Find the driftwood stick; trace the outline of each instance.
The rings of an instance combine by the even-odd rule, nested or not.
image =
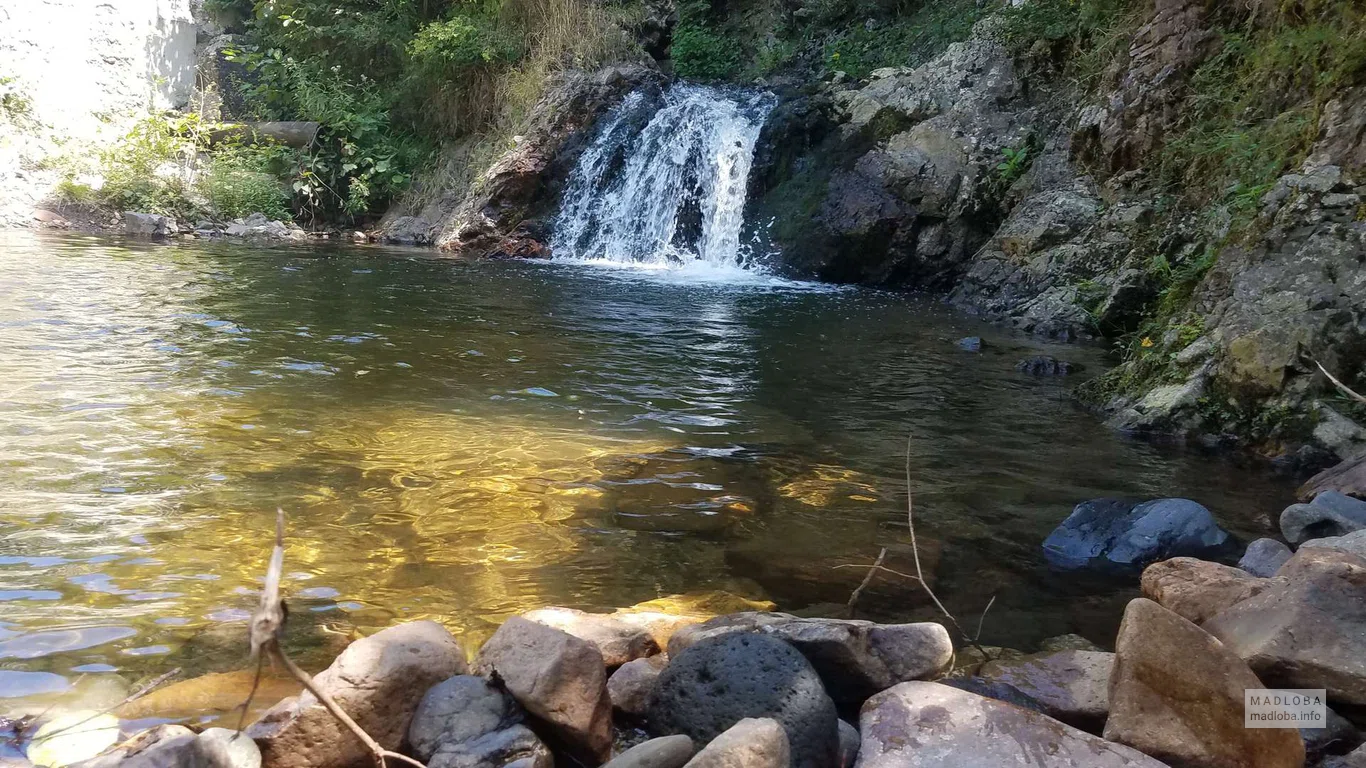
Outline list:
[[[1318,368],[1329,380],[1335,386],[1349,397],[1361,403],[1366,404],[1366,397],[1354,391],[1330,373],[1322,364],[1315,360],[1315,364]]]
[[[422,763],[404,755],[383,748],[323,690],[317,685],[309,674],[294,663],[284,651],[282,643],[287,613],[287,609],[280,596],[280,583],[282,579],[284,544],[284,511],[277,508],[276,537],[258,609],[251,622],[250,635],[251,658],[258,664],[251,693],[243,707],[243,719],[259,681],[264,660],[268,658],[284,667],[334,717],[362,742],[373,757],[377,768],[386,768],[386,757],[420,768],[426,768]]]
[[[880,569],[887,553],[887,549],[884,546],[861,582],[852,593],[847,604],[847,617],[852,620],[855,616],[856,606],[858,600],[865,588],[867,588],[876,572]]]

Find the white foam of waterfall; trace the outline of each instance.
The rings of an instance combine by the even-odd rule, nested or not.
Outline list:
[[[655,268],[698,264],[730,268],[751,266],[741,239],[749,174],[759,133],[774,100],[770,94],[741,92],[680,82],[662,94],[662,104],[640,92],[632,93],[605,118],[590,146],[582,153],[564,191],[551,243],[554,258],[613,263]]]

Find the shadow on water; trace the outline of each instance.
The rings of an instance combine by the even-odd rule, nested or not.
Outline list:
[[[1216,460],[1123,440],[1068,403],[1065,380],[1034,379],[1013,371],[1018,358],[1045,351],[1102,371],[1100,351],[1011,335],[912,296],[745,278],[727,283],[675,272],[646,273],[549,263],[468,263],[414,251],[333,247],[277,249],[225,244],[155,245],[7,234],[0,245],[0,508],[0,665],[14,674],[5,695],[50,692],[79,673],[134,672],[182,664],[198,671],[236,666],[232,641],[256,596],[277,504],[290,514],[287,588],[299,626],[294,646],[325,660],[338,636],[411,618],[435,618],[477,640],[510,613],[552,603],[601,610],[673,593],[720,588],[795,609],[845,600],[862,573],[833,566],[870,561],[881,546],[907,557],[902,453],[910,431],[920,535],[942,599],[967,616],[999,594],[984,641],[1024,647],[1063,631],[1109,637],[1133,585],[1084,583],[1048,572],[1038,545],[1078,500],[1099,496],[1189,496],[1207,505],[1243,539],[1259,535],[1291,495],[1288,484]],[[908,582],[879,577],[867,594],[867,608],[877,618],[930,617],[920,593]],[[976,355],[954,346],[963,335],[982,335],[987,347]]]

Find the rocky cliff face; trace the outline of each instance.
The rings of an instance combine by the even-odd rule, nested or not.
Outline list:
[[[877,71],[859,87],[829,86],[807,99],[828,122],[821,142],[805,141],[811,120],[773,126],[770,140],[781,145],[793,132],[808,149],[762,178],[753,218],[768,223],[786,270],[832,280],[912,287],[944,293],[951,303],[1032,332],[1058,338],[1119,337],[1162,320],[1155,335],[1135,334],[1135,348],[1120,369],[1088,387],[1088,397],[1125,431],[1245,441],[1272,455],[1312,442],[1298,457],[1310,462],[1351,455],[1366,446],[1366,434],[1344,415],[1314,360],[1350,383],[1366,382],[1366,186],[1366,102],[1359,88],[1342,94],[1319,115],[1318,142],[1299,170],[1280,178],[1236,229],[1228,209],[1184,207],[1151,179],[1149,169],[1186,103],[1190,73],[1220,48],[1200,2],[1159,0],[1091,95],[1047,87],[1021,73],[991,19],[978,24],[971,38],[919,68]]]
[[[417,212],[391,211],[379,227],[379,236],[386,241],[407,244],[432,244],[459,255],[497,257],[535,257],[548,255],[549,228],[560,185],[589,138],[595,121],[631,91],[642,86],[659,85],[665,79],[655,68],[633,64],[607,68],[595,73],[571,71],[560,76],[533,110],[534,118],[526,133],[513,138],[516,144],[499,155],[469,189],[453,188]]]

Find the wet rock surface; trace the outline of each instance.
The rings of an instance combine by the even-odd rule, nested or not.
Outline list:
[[[1097,499],[1079,504],[1072,513],[1044,542],[1044,553],[1051,565],[1064,569],[1087,569],[1123,573],[1136,573],[1149,563],[1177,556],[1207,556],[1220,553],[1228,544],[1230,538],[1205,507],[1186,499],[1160,499],[1138,504],[1114,499]]]

